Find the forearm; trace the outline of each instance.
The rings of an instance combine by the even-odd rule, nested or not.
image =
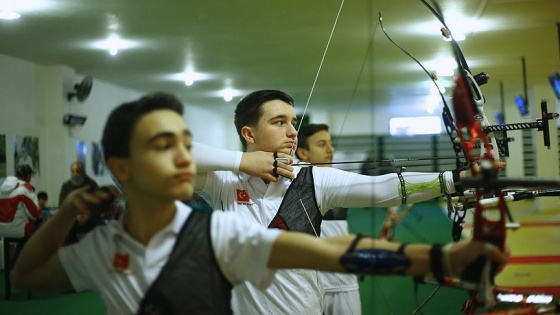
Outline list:
[[[193,147],[192,151],[195,159],[197,162],[197,169],[198,173],[205,173],[215,171],[238,171],[240,166],[241,160],[243,153],[241,152],[219,149],[197,142],[193,142]]]
[[[351,235],[328,238],[318,238],[306,235],[302,233],[282,233],[277,239],[272,251],[268,266],[271,268],[297,268],[314,269],[332,272],[348,272],[340,261],[341,257],[345,254],[356,237]],[[405,247],[404,254],[410,261],[410,265],[406,270],[404,274],[414,276],[420,276],[425,275],[431,272],[429,257],[430,245],[414,244]],[[401,244],[367,238],[362,238],[357,245],[356,249],[370,249],[391,251],[396,252]],[[395,272],[388,275],[398,275],[401,273]],[[369,263],[380,263],[372,261]],[[375,271],[371,274],[376,274]]]
[[[443,172],[440,178],[439,173],[422,173],[410,172],[402,174],[402,182],[396,174],[390,174],[379,176],[367,176],[336,170],[322,170],[325,168],[315,168],[314,172],[318,173],[317,180],[324,180],[318,184],[324,189],[317,189],[318,198],[322,199],[322,207],[326,208],[339,207],[353,208],[374,206],[385,207],[399,205],[403,203],[414,203],[435,198],[447,193],[455,193],[451,172]]]

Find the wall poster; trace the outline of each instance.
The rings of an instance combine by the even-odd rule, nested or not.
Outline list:
[[[39,137],[23,136],[14,136],[13,140],[14,152],[14,169],[23,164],[27,164],[33,168],[34,172],[34,176],[40,176],[40,166],[39,143]]]
[[[100,143],[94,142],[92,142],[92,151],[91,155],[92,163],[92,170],[94,175],[96,176],[100,176],[104,175],[105,171],[105,167],[104,160]]]

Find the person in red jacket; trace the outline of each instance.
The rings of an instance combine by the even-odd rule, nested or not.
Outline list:
[[[30,183],[31,178],[34,170],[27,164],[22,164],[17,167],[15,176],[8,176],[0,187],[0,236],[14,238],[22,238],[31,234],[35,229],[35,221],[43,215],[38,206],[38,200],[35,193],[35,189]]]

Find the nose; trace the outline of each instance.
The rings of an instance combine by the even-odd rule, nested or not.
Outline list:
[[[298,133],[298,132],[295,126],[291,124],[286,124],[290,127],[288,127],[288,131],[287,133],[288,137],[293,138],[295,139]]]
[[[334,146],[330,143],[327,144],[328,148],[329,153],[330,152],[334,152],[335,150]]]
[[[191,150],[186,147],[182,145],[181,144],[178,148],[176,156],[176,161],[179,166],[186,166],[190,165],[193,161],[193,156]]]

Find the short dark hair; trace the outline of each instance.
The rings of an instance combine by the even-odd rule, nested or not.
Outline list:
[[[315,134],[316,133],[324,130],[328,132],[330,130],[329,129],[328,125],[324,124],[309,124],[305,125],[302,125],[298,131],[298,135],[297,148],[309,149],[309,147],[308,138]],[[297,149],[296,152],[296,156],[301,159],[297,152]]]
[[[48,195],[45,191],[41,191],[37,193],[37,198],[40,199],[48,200]]]
[[[249,94],[241,99],[238,103],[235,110],[234,121],[236,129],[244,151],[247,149],[247,144],[241,133],[241,129],[245,126],[256,126],[262,115],[262,111],[261,109],[263,104],[269,101],[275,100],[279,100],[294,106],[294,100],[291,96],[284,92],[279,90],[259,90]]]
[[[20,164],[22,165],[18,165],[15,171],[15,173],[16,177],[20,179],[25,178],[32,175],[34,173],[33,169],[30,165],[26,164]]]
[[[153,111],[165,109],[171,110],[182,116],[183,114],[183,104],[175,95],[159,92],[144,96],[137,100],[121,104],[110,113],[104,128],[101,142],[105,161],[112,157],[130,157],[130,142],[134,126],[141,117]]]

